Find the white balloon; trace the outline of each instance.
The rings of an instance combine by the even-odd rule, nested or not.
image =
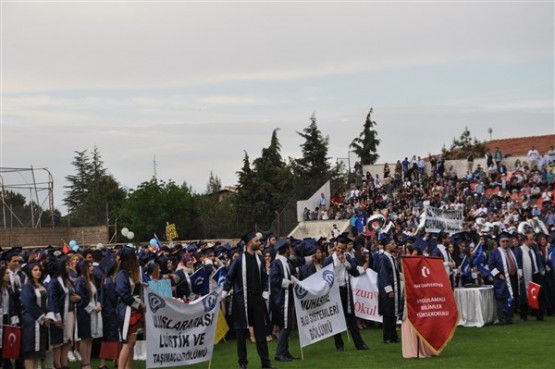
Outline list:
[[[134,233],[132,231],[128,231],[127,236],[128,239],[131,240],[134,238]]]
[[[125,227],[121,229],[121,233],[124,237],[128,237],[127,236],[129,232],[128,228]]]

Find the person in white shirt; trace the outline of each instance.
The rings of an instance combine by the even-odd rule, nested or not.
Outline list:
[[[539,153],[535,148],[533,145],[532,148],[528,151],[527,155],[529,159],[530,163],[530,167],[533,168],[534,165],[538,163],[535,161],[537,161],[539,157]]]

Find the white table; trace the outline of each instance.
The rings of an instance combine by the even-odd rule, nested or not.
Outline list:
[[[481,327],[486,324],[490,324],[497,321],[497,317],[493,286],[482,286],[484,287],[466,288],[455,288],[455,297],[457,306],[459,313],[459,320],[458,325],[468,327]]]

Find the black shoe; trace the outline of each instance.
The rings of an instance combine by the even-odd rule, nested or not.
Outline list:
[[[525,315],[521,315],[520,318],[522,321],[527,321],[528,319],[529,318]]]
[[[291,361],[293,360],[285,355],[277,355],[276,357],[275,355],[275,360],[278,361],[282,361],[284,362]]]
[[[285,356],[290,359],[292,360],[296,360],[300,359],[300,357],[296,357],[294,356],[290,353],[286,353]]]
[[[238,368],[243,369],[248,369],[247,364],[243,364]]]
[[[539,316],[535,318],[537,319],[535,320],[540,321],[544,321],[544,317],[543,316]]]
[[[392,340],[385,340],[383,341],[385,345],[386,344],[396,343]]]
[[[369,350],[369,346],[365,344],[362,345],[356,348],[358,350]]]
[[[278,368],[272,365],[268,366],[263,366],[262,369],[278,369]]]
[[[344,352],[345,351],[344,346],[338,346],[340,347],[336,347],[337,351],[342,352]]]

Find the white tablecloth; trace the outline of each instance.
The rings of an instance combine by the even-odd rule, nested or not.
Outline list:
[[[497,322],[497,317],[494,297],[493,286],[483,286],[485,287],[467,288],[455,288],[455,297],[459,314],[459,320],[458,325],[468,327],[481,327],[486,324]]]

